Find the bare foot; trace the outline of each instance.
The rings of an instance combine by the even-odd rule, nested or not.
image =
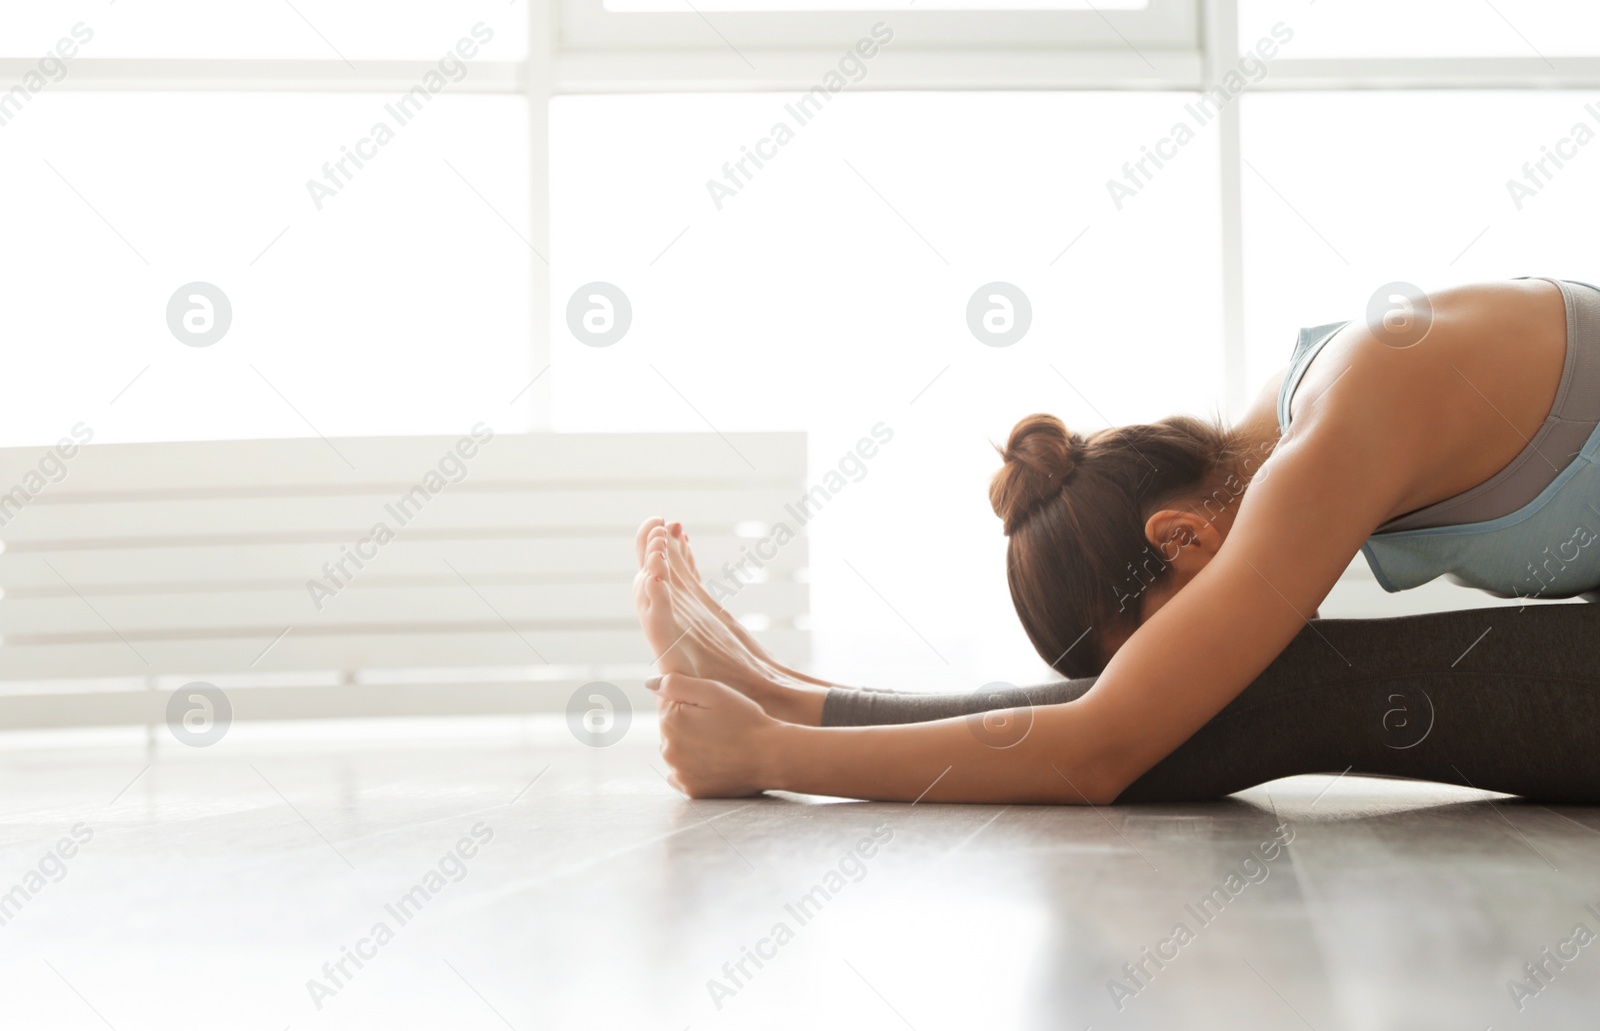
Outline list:
[[[804,682],[826,687],[841,686],[809,676],[784,665],[767,651],[754,635],[718,602],[705,587],[690,545],[689,534],[680,522],[668,524],[668,551],[669,565],[705,608],[725,624],[733,635],[758,659],[785,675]]]
[[[667,523],[669,566],[702,605],[728,627],[729,631],[758,659],[776,667],[780,664],[749,632],[732,614],[727,612],[705,587],[690,548],[688,534],[680,522]]]
[[[710,598],[699,587],[697,578],[693,576],[664,520],[655,517],[642,525],[636,539],[641,568],[645,566],[649,553],[658,548],[663,551],[667,568],[666,582],[670,592],[675,613],[682,624],[694,624],[700,636],[726,659],[748,667],[753,676],[769,677],[779,672],[780,668],[765,650],[717,606],[704,604]]]
[[[636,538],[636,548],[641,566],[644,561],[645,550],[651,539],[666,534],[668,548],[669,582],[676,593],[688,593],[693,599],[693,608],[702,609],[722,623],[733,639],[728,650],[746,652],[753,663],[767,672],[802,683],[825,687],[839,687],[843,686],[819,679],[785,666],[762,645],[759,640],[716,600],[705,587],[689,543],[689,535],[681,522],[668,523],[658,516],[642,523]]]
[[[754,700],[773,717],[791,722],[819,723],[822,692],[815,686],[795,683],[752,655],[719,619],[703,606],[673,572],[669,560],[669,535],[663,526],[646,524],[639,535],[644,539],[643,564],[635,580],[634,597],[641,625],[663,674],[674,673],[721,682]]]

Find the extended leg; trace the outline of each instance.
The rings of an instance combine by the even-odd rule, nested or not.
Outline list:
[[[1261,676],[1191,738],[1122,793],[1118,802],[1167,802],[1215,798],[1275,778],[1302,773],[1365,773],[1442,781],[1559,802],[1600,803],[1600,606],[1542,604],[1523,608],[1490,608],[1382,619],[1317,620],[1308,625]],[[1026,705],[1045,705],[1073,700],[1094,686],[1092,678],[1026,688],[967,695],[924,695],[877,691],[831,690],[823,703],[822,724],[839,726],[920,722]]]

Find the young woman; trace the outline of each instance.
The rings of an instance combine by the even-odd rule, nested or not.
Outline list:
[[[1317,607],[1359,550],[1388,590],[1406,589],[1443,575],[1503,596],[1570,597],[1600,589],[1600,289],[1563,280],[1529,279],[1451,289],[1427,298],[1432,317],[1421,327],[1351,322],[1301,331],[1289,368],[1274,378],[1240,424],[1226,430],[1181,417],[1078,437],[1050,416],[1030,416],[1013,429],[989,495],[1010,539],[1008,575],[1019,617],[1042,658],[1075,681],[1009,697],[957,700],[848,691],[782,668],[702,591],[682,527],[651,521],[642,526],[635,602],[660,668],[663,752],[678,787],[694,797],[743,795],[770,788],[883,800],[1102,804],[1139,798],[1203,797],[1297,771],[1400,773],[1573,801],[1600,799],[1597,619],[1587,606],[1481,610],[1401,620],[1312,621]],[[1392,711],[1351,721],[1376,686],[1428,727],[1415,742],[1389,740]]]

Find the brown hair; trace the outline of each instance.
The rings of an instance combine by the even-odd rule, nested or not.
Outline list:
[[[1050,414],[1034,414],[1016,424],[1001,454],[1005,463],[992,479],[988,496],[1009,537],[1007,578],[1014,604],[1027,635],[1042,658],[1065,677],[1096,676],[1111,658],[1104,646],[1116,632],[1131,633],[1139,624],[1139,600],[1144,590],[1167,579],[1170,562],[1145,537],[1145,520],[1162,506],[1180,500],[1203,501],[1209,512],[1217,499],[1235,500],[1244,490],[1237,437],[1219,424],[1181,415],[1154,423],[1108,428],[1083,438]]]

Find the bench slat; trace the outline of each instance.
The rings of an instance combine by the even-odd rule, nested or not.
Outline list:
[[[98,587],[179,584],[247,584],[303,587],[306,579],[321,575],[321,565],[339,557],[338,543],[274,543],[203,546],[171,545],[159,547],[99,548],[52,553],[0,551],[0,584],[14,599],[34,590],[65,591],[62,578],[85,594]],[[596,577],[630,579],[637,566],[630,533],[627,538],[609,536],[459,539],[438,540],[411,535],[398,537],[369,561],[356,582],[378,577],[399,578],[451,576],[446,560],[471,581],[577,582]],[[755,542],[743,538],[692,533],[694,550],[703,575],[732,584],[723,564],[737,562]],[[780,549],[766,548],[772,558],[759,557],[766,573],[780,578],[808,565],[808,540],[799,536]]]
[[[636,619],[630,581],[533,587],[466,585],[453,577],[445,584],[410,587],[382,587],[356,581],[333,597],[322,597],[320,610],[306,589],[239,591],[224,597],[213,591],[158,594],[124,594],[15,599],[0,605],[0,633],[7,641],[53,634],[104,634],[108,626],[125,635],[162,631],[177,633],[265,625],[313,627],[320,623],[377,628],[396,623],[429,624],[443,629],[503,618],[520,629],[528,623],[563,627],[592,622],[627,624]],[[748,585],[724,605],[735,614],[759,613],[782,621],[807,613],[807,585],[787,580]]]
[[[444,631],[396,624],[385,633],[347,632],[335,625],[291,632],[272,644],[284,627],[261,627],[214,639],[142,640],[129,634],[131,646],[109,635],[75,643],[11,644],[0,648],[0,678],[12,680],[147,675],[201,676],[232,672],[265,673],[291,671],[554,665],[587,667],[605,664],[649,664],[654,660],[637,627],[606,629],[568,629],[553,633],[526,632],[527,643],[490,617],[480,629]],[[801,665],[808,663],[808,632],[777,629],[762,634],[763,644],[786,664]]]
[[[40,497],[99,496],[111,491],[146,496],[168,489],[200,495],[231,490],[280,495],[304,486],[376,484],[406,490],[456,446],[458,436],[285,439],[88,445],[66,462],[66,475],[40,492]],[[781,485],[804,477],[806,457],[804,433],[738,433],[564,434],[497,434],[465,463],[473,482],[509,481],[518,483],[584,481],[600,484],[651,482],[663,485],[710,483]],[[0,492],[7,491],[39,466],[46,447],[0,449]]]
[[[514,528],[526,531],[608,528],[627,535],[645,518],[671,510],[672,518],[719,533],[733,530],[736,520],[787,520],[793,529],[798,520],[785,514],[785,505],[798,500],[798,491],[781,488],[718,488],[697,490],[531,490],[520,492],[443,492],[400,507],[398,495],[359,495],[271,499],[202,499],[31,505],[0,529],[9,551],[44,547],[61,551],[95,541],[141,538],[179,540],[192,535],[212,540],[251,538],[321,539],[353,545],[381,523],[397,538],[413,531],[469,533]]]

